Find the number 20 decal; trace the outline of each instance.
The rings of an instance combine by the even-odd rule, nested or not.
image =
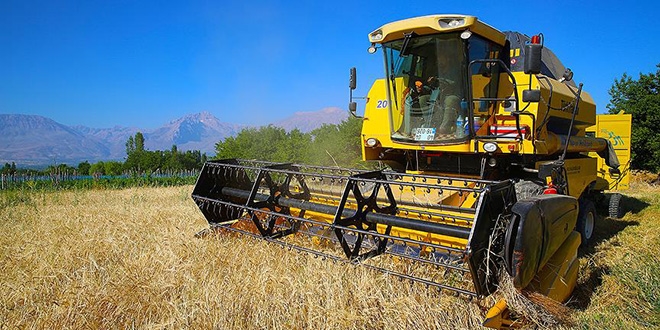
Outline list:
[[[375,108],[386,108],[388,104],[388,101],[386,100],[378,100],[377,103],[377,107]]]

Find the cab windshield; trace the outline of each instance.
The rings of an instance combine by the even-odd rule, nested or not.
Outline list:
[[[441,142],[467,138],[469,131],[464,123],[468,120],[467,101],[467,85],[465,79],[467,71],[466,47],[464,41],[456,34],[439,34],[428,36],[408,36],[403,39],[384,44],[392,111],[392,138],[398,140]]]

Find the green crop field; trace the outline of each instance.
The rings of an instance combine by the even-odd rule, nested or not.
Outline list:
[[[360,267],[326,261],[283,249],[261,241],[232,235],[220,235],[199,239],[193,235],[208,226],[189,196],[193,186],[176,187],[45,191],[7,191],[0,194],[0,328],[58,328],[221,329],[435,329],[478,328],[486,310],[498,297],[491,297],[479,302],[429,292],[426,288]],[[638,182],[626,193],[625,204],[630,210],[622,220],[599,219],[594,243],[582,251],[579,284],[570,302],[542,318],[528,310],[521,310],[523,326],[534,327],[634,329],[660,327],[660,188]]]

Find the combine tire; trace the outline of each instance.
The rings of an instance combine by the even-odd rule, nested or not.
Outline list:
[[[608,214],[610,218],[614,219],[618,219],[622,218],[625,213],[622,204],[622,195],[618,193],[612,193],[609,200],[608,210]]]
[[[593,235],[596,219],[596,210],[594,204],[591,200],[587,199],[579,199],[579,211],[577,220],[576,229],[582,236],[582,246],[586,246]]]
[[[515,188],[517,200],[521,200],[536,196],[543,194],[544,188],[540,185],[534,182],[530,181],[521,180],[515,184]]]

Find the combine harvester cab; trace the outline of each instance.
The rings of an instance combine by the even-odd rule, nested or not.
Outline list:
[[[363,159],[389,164],[393,171],[368,171],[229,159],[206,163],[191,196],[214,229],[238,232],[332,259],[349,261],[461,295],[480,298],[491,294],[497,288],[499,275],[506,272],[518,290],[533,290],[560,302],[568,300],[576,284],[579,266],[577,248],[590,240],[597,217],[594,205],[610,187],[601,172],[621,177],[617,156],[630,151],[615,150],[608,139],[586,134],[596,122],[596,106],[588,93],[571,81],[573,75],[544,44],[541,36],[528,37],[516,32],[503,33],[469,15],[432,15],[388,23],[369,34],[371,54],[382,48],[386,78],[375,81],[367,96],[361,138]],[[491,327],[507,326],[505,301],[493,306],[484,325]],[[356,85],[356,73],[352,68],[350,81],[351,97]],[[348,108],[354,116],[357,104],[351,100]],[[606,159],[599,170],[597,154]]]

